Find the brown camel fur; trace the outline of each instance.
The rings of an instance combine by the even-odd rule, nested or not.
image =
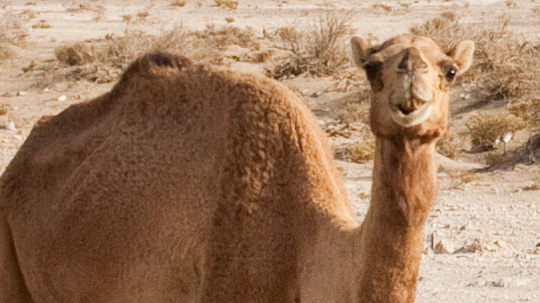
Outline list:
[[[309,109],[283,85],[269,79],[226,71],[216,71],[183,58],[160,53],[148,54],[133,63],[110,93],[88,102],[72,106],[60,115],[40,120],[0,180],[0,302],[306,302],[413,302],[423,237],[423,225],[436,189],[432,149],[436,138],[445,131],[448,112],[448,89],[453,68],[460,73],[468,67],[473,44],[464,41],[446,56],[434,42],[422,37],[401,36],[373,49],[359,37],[352,40],[356,61],[366,68],[374,91],[370,122],[378,141],[374,172],[373,201],[362,227],[355,221],[326,139]],[[431,113],[414,116],[427,103],[432,105]],[[407,113],[395,113],[395,107]]]

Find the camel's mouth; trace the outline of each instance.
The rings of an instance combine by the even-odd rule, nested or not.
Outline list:
[[[431,113],[433,109],[433,102],[427,102],[414,98],[411,100],[403,103],[391,105],[392,118],[397,124],[403,127],[410,127],[415,126],[427,120]]]

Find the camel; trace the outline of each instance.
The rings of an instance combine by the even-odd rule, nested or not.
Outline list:
[[[355,62],[365,69],[373,91],[370,125],[377,139],[373,176],[372,200],[365,221],[359,225],[353,214],[326,137],[308,107],[280,83],[263,77],[221,70],[195,63],[186,58],[158,52],[143,56],[130,65],[114,88],[104,96],[73,106],[56,116],[44,118],[38,122],[0,180],[0,302],[280,302],[414,302],[423,241],[423,227],[435,194],[434,144],[447,128],[449,89],[454,78],[470,67],[474,44],[470,41],[459,42],[448,54],[429,38],[402,34],[376,47],[355,36],[351,41]]]

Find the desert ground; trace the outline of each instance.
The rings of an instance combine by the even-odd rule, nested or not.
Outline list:
[[[471,29],[503,30],[525,47],[538,51],[540,44],[540,1],[456,0],[411,1],[407,0],[384,1],[262,0],[221,1],[217,0],[155,1],[102,0],[84,1],[17,0],[0,2],[4,31],[12,30],[16,37],[11,44],[3,46],[7,51],[0,60],[0,172],[4,170],[41,116],[56,114],[73,104],[91,99],[110,90],[126,65],[138,53],[149,49],[129,47],[154,43],[151,37],[169,33],[154,49],[166,44],[166,49],[222,67],[278,78],[303,98],[320,120],[336,152],[336,160],[359,219],[365,214],[369,202],[372,164],[369,154],[370,137],[366,122],[361,119],[367,108],[366,93],[367,84],[361,70],[346,62],[328,71],[287,69],[284,64],[293,48],[296,36],[283,36],[284,28],[295,28],[301,32],[320,25],[321,16],[345,16],[346,29],[336,41],[348,52],[348,39],[354,35],[367,37],[376,42],[404,33],[446,13],[447,18]],[[451,110],[453,137],[447,140],[439,157],[439,194],[428,221],[428,232],[418,285],[417,302],[540,302],[540,165],[535,163],[537,145],[530,142],[538,132],[536,126],[511,128],[512,139],[506,144],[483,149],[473,142],[469,122],[479,113],[509,115],[509,106],[520,102],[525,94],[484,95],[481,101],[474,88],[481,84],[482,73],[478,70],[476,76],[462,79],[454,88]],[[231,29],[249,30],[248,41],[220,45],[220,29]],[[116,41],[116,51],[107,53],[114,59],[98,57],[99,49],[111,41]],[[536,65],[516,58],[518,63],[530,69]],[[75,56],[74,62],[69,61],[70,46]],[[171,31],[187,39],[181,42]],[[460,34],[442,37],[461,39]],[[87,41],[81,49],[72,46]],[[488,70],[496,70],[497,65],[493,64]]]

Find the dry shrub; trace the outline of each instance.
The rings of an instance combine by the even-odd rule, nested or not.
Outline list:
[[[83,79],[94,82],[103,83],[114,81],[127,65],[142,54],[157,50],[166,51],[178,54],[185,54],[189,48],[189,43],[186,38],[189,33],[180,24],[171,29],[164,31],[158,35],[150,35],[137,31],[127,31],[121,36],[109,35],[105,38],[85,41],[57,47],[55,51],[55,55],[61,65],[57,67],[52,67],[54,73],[46,73],[45,78],[40,80],[39,86],[48,86],[54,83],[69,80],[77,81]]]
[[[93,62],[95,59],[94,48],[91,42],[83,42],[81,43],[77,43],[70,45],[59,46],[54,50],[56,58],[60,61],[65,63],[71,66],[77,65],[81,65]]]
[[[15,54],[13,47],[20,47],[24,46],[26,40],[27,34],[26,30],[25,30],[21,21],[14,14],[7,10],[5,10],[0,16],[0,61],[10,58]]]
[[[483,112],[474,114],[470,117],[468,122],[465,125],[467,128],[472,141],[472,144],[476,146],[489,147],[493,147],[500,141],[502,141],[503,136],[508,133],[513,133],[526,127],[525,121],[521,118],[509,113],[481,113]]]
[[[200,49],[206,48],[218,50],[223,50],[232,45],[237,45],[241,47],[256,50],[260,50],[260,44],[257,40],[257,38],[253,29],[249,27],[245,28],[241,28],[229,25],[226,25],[219,27],[213,24],[205,26],[207,27],[203,30],[192,33],[195,41]]]
[[[186,49],[188,32],[184,29],[182,25],[178,25],[171,29],[166,31],[158,35],[149,35],[145,33],[137,31],[126,31],[125,35],[121,36],[109,35],[104,39],[89,40],[55,48],[55,56],[59,61],[71,66],[76,65],[82,65],[95,62],[111,65],[111,67],[122,67],[136,58],[145,53],[156,50],[169,51],[177,53],[182,52]]]
[[[375,147],[375,138],[369,127],[369,115],[370,107],[369,96],[370,94],[368,89],[360,90],[360,96],[354,100],[348,100],[341,103],[331,110],[331,118],[325,123],[323,128],[330,137],[335,136],[340,136],[351,139],[354,142],[337,147],[335,151],[336,158],[347,161],[355,162],[359,163],[364,162],[373,158]]]
[[[289,52],[289,56],[275,66],[269,72],[270,76],[277,79],[294,75],[298,75],[304,73],[308,73],[316,75],[331,75],[345,65],[349,63],[346,40],[349,38],[351,31],[350,21],[352,16],[349,12],[343,13],[333,10],[329,10],[317,17],[309,26],[301,28],[286,27],[277,29],[274,42],[277,48],[284,49]]]
[[[336,119],[343,123],[350,124],[357,122],[360,122],[367,125],[369,124],[369,112],[370,108],[369,101],[365,101],[361,102],[357,101],[350,101],[344,103],[334,110]],[[359,100],[368,100],[370,94],[368,90],[364,90],[360,92],[363,97]]]
[[[451,159],[455,158],[463,151],[466,144],[466,140],[464,135],[457,131],[455,131],[453,127],[450,127],[448,132],[437,142],[436,150],[440,154]]]
[[[441,172],[445,173],[449,176],[450,180],[449,188],[454,189],[461,187],[462,185],[470,183],[479,179],[477,175],[476,175],[472,172],[467,170],[463,170],[452,168],[445,168],[441,167]]]
[[[349,144],[337,149],[335,153],[336,158],[342,160],[358,163],[362,163],[367,161],[373,159],[375,148],[375,141],[374,137],[365,136],[367,137]]]
[[[243,59],[252,61],[265,60],[270,54],[260,51],[260,45],[254,31],[250,28],[243,29],[227,25],[220,27],[209,25],[203,30],[194,32],[187,30],[180,24],[153,36],[139,31],[131,31],[128,26],[123,36],[109,35],[104,39],[98,39],[85,41],[58,47],[55,51],[56,58],[65,66],[71,66],[71,70],[61,70],[67,79],[75,80],[84,79],[101,82],[109,82],[114,80],[114,76],[126,68],[128,64],[141,55],[153,51],[163,51],[181,55],[185,55],[195,60],[216,63],[221,63],[225,55],[223,51],[232,45],[237,45],[248,50],[250,56]],[[103,77],[92,74],[92,70],[102,74],[106,71]]]

